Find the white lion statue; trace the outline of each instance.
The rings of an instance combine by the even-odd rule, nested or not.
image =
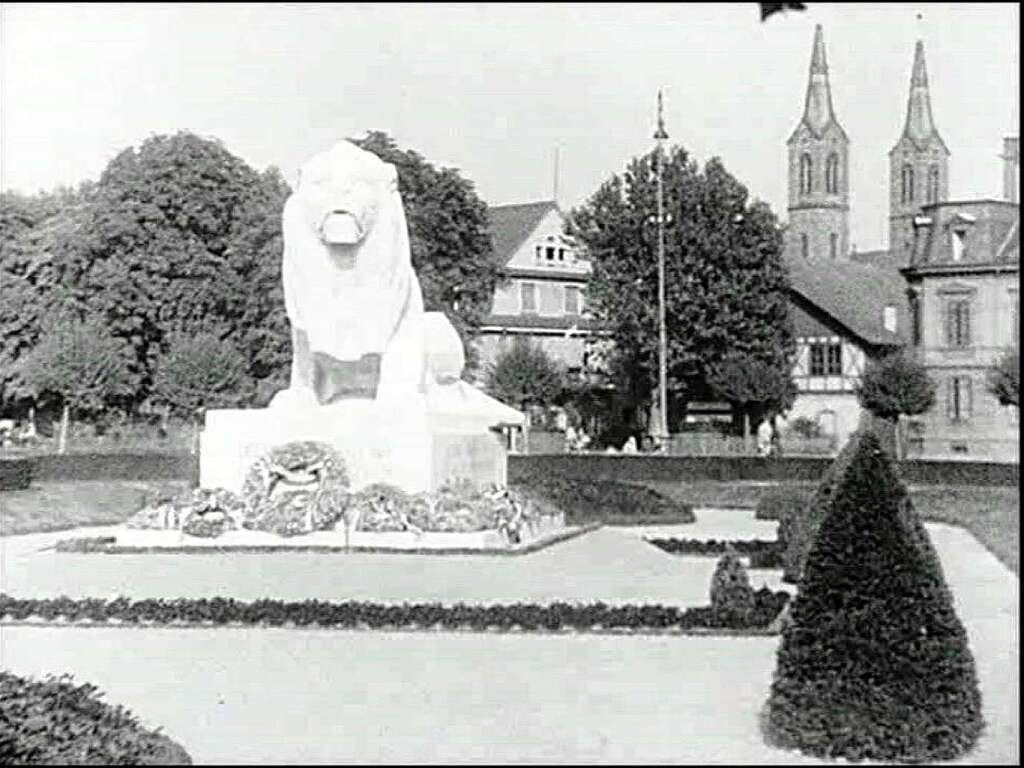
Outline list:
[[[286,308],[292,327],[293,358],[290,386],[275,397],[272,407],[288,402],[322,406],[353,398],[400,402],[423,392],[435,379],[458,377],[464,360],[462,345],[448,322],[441,313],[424,313],[421,287],[411,264],[408,231],[394,167],[345,140],[309,160],[301,169],[298,186],[285,205],[283,216],[284,254],[282,272]],[[436,350],[437,329],[446,341],[444,350]],[[431,370],[430,358],[438,363]]]

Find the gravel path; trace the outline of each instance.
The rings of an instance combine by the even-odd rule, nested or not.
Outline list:
[[[696,524],[649,529],[604,528],[527,555],[505,557],[491,555],[323,554],[284,553],[268,554],[128,555],[66,554],[40,550],[70,536],[110,535],[112,528],[0,538],[0,591],[21,597],[70,596],[156,598],[229,596],[246,601],[270,596],[281,599],[376,600],[386,602],[554,602],[658,603],[682,606],[706,605],[716,558],[683,558],[666,553],[642,541],[642,534],[708,538],[774,538],[775,522],[755,521],[750,510],[735,512],[699,511]],[[753,587],[784,588],[778,571],[751,571]]]
[[[217,630],[0,627],[0,664],[22,674],[69,672],[102,688],[111,702],[122,703],[184,745],[198,763],[454,762],[590,762],[714,764],[817,764],[812,760],[764,746],[756,723],[775,667],[776,638],[553,636],[428,633],[375,633],[314,630],[230,629]],[[606,529],[524,558],[457,558],[461,568],[443,558],[381,557],[378,567],[350,557],[270,566],[264,556],[192,557],[177,572],[155,555],[128,562],[127,557],[38,554],[19,543],[5,548],[3,590],[16,595],[51,594],[54,583],[66,586],[69,594],[100,594],[95,587],[130,587],[140,579],[146,590],[180,597],[183,583],[215,595],[262,572],[269,571],[254,592],[281,596],[328,589],[327,575],[334,572],[334,591],[350,596],[353,584],[366,591],[374,577],[419,568],[421,583],[448,574],[455,582],[418,588],[418,594],[458,595],[485,594],[498,601],[513,593],[656,601],[680,594],[705,595],[709,574],[689,564],[715,561],[668,556],[643,543],[630,530]],[[928,523],[976,655],[988,727],[981,743],[964,764],[1015,764],[1019,762],[1019,580],[962,529]],[[374,597],[384,598],[410,588],[409,576],[383,581]]]

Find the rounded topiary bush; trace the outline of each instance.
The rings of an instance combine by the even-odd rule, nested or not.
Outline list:
[[[755,606],[754,592],[750,584],[748,573],[737,553],[730,548],[719,560],[712,578],[710,589],[710,598],[712,611],[716,618],[726,625],[734,623],[745,623]]]
[[[56,764],[61,765],[190,765],[192,761],[183,748],[161,733],[144,728],[133,715],[120,706],[113,706],[101,701],[97,689],[90,684],[74,685],[67,676],[34,681],[0,670],[0,765]]]
[[[983,728],[981,701],[974,660],[939,562],[888,455],[872,433],[858,438],[851,460],[843,466],[811,552],[779,646],[776,671],[765,713],[766,736],[772,744],[821,757],[913,762],[952,760],[962,755],[975,744]]]

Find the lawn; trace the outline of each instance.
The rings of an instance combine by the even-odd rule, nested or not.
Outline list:
[[[6,536],[47,531],[56,531],[85,526],[109,525],[123,522],[145,503],[146,499],[163,492],[175,493],[190,487],[185,481],[81,481],[77,482],[35,482],[26,490],[0,492],[0,535]]]
[[[947,523],[965,528],[1007,567],[1019,576],[1019,487],[964,486],[910,486],[914,507],[924,521]],[[755,508],[761,495],[771,489],[790,488],[812,493],[817,485],[813,483],[771,483],[702,481],[690,483],[651,482],[643,484],[670,498],[696,507],[739,508]]]

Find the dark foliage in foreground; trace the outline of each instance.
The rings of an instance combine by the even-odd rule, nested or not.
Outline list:
[[[616,481],[602,480],[581,480],[552,476],[543,477],[532,475],[511,485],[513,489],[544,500],[566,513],[566,524],[574,525],[597,521],[611,523],[663,518],[674,523],[690,523],[696,520],[691,505],[673,500],[649,488]]]
[[[0,464],[0,491],[19,490],[27,489],[31,483],[33,475],[33,463],[27,459],[1,459]]]
[[[114,620],[127,624],[232,624],[275,626],[317,626],[343,629],[418,628],[508,630],[518,627],[526,631],[573,629],[580,631],[617,628],[638,630],[763,629],[776,617],[789,599],[788,594],[763,588],[754,593],[754,607],[745,622],[724,623],[707,607],[683,609],[659,605],[610,606],[603,603],[581,604],[555,603],[543,605],[521,603],[501,605],[384,604],[352,601],[337,603],[314,600],[297,602],[263,599],[248,603],[228,598],[172,599],[147,599],[132,601],[123,597],[112,600],[92,598],[19,599],[0,593],[0,619],[22,621],[30,619],[103,622]]]
[[[113,706],[101,701],[97,688],[89,684],[73,685],[68,676],[37,681],[27,679],[0,670],[0,764],[52,764],[75,765],[119,764],[154,765],[190,765],[192,761],[183,749],[164,735],[144,728],[135,717],[121,706]]]
[[[646,540],[651,544],[671,554],[698,556],[715,556],[724,554],[731,549],[740,555],[750,557],[750,568],[759,569],[776,569],[782,567],[783,550],[779,542],[759,539],[719,541],[714,539],[708,540],[671,538],[655,538]]]
[[[836,479],[836,492],[828,503],[782,638],[766,716],[767,736],[775,744],[820,757],[912,762],[928,762],[957,759],[974,746],[983,728],[981,701],[974,660],[936,554],[889,457],[873,434],[864,434]]]

